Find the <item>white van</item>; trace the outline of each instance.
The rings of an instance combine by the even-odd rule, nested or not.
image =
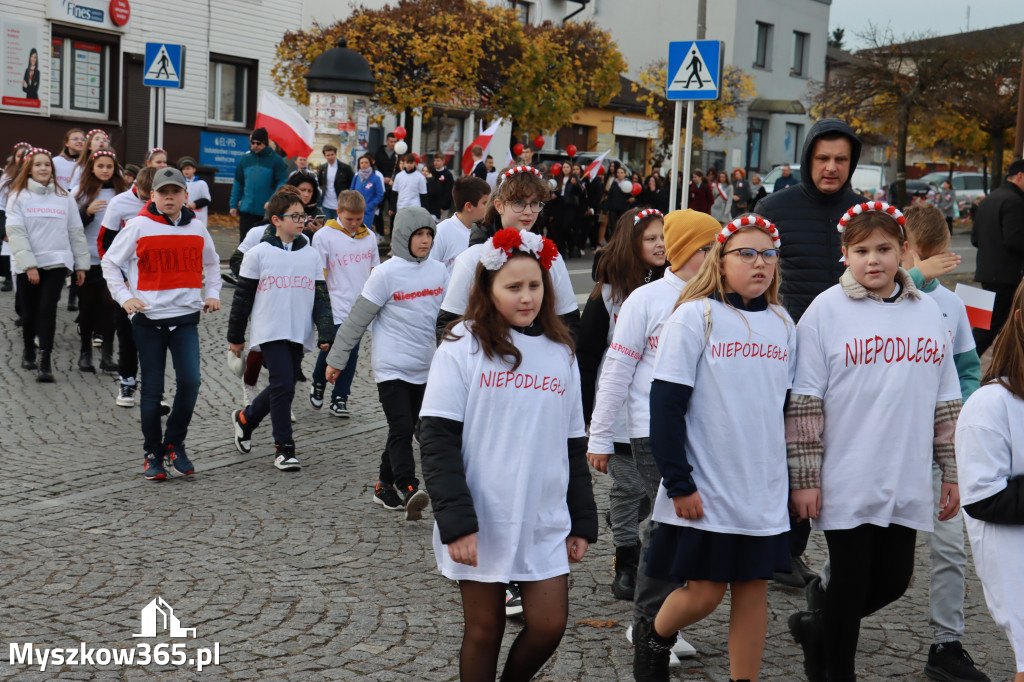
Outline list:
[[[878,190],[886,187],[884,167],[877,165],[858,165],[851,179],[851,187],[856,191],[870,198]],[[767,193],[773,193],[775,182],[782,176],[782,165],[774,167],[762,180]],[[790,167],[794,178],[799,182],[801,178],[800,164],[791,164]]]

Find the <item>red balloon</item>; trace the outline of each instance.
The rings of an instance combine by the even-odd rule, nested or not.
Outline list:
[[[539,135],[533,139],[533,144],[535,148],[539,149],[543,148],[545,141],[544,136]]]
[[[562,171],[562,164],[555,162],[551,167],[551,173],[554,175],[560,175]]]
[[[571,144],[567,146],[566,151],[567,155],[572,159],[577,154],[578,148],[574,145]]]
[[[632,186],[631,194],[635,196],[640,194],[642,190],[641,184],[634,182]]]
[[[405,128],[401,126],[397,126],[393,132],[396,138],[400,140],[404,139],[407,135],[407,132]]]
[[[524,145],[521,143],[517,143],[513,146],[512,150],[515,156],[521,156],[524,150]]]

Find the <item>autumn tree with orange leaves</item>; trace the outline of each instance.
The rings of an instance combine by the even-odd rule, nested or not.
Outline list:
[[[303,104],[309,101],[303,76],[314,59],[344,37],[350,47],[366,58],[377,80],[375,100],[382,108],[395,114],[411,109],[429,117],[431,106],[448,101],[454,93],[467,94],[498,116],[511,119],[517,129],[527,134],[556,129],[570,122],[573,113],[590,103],[603,107],[619,92],[618,74],[626,70],[626,62],[608,33],[589,23],[522,25],[514,11],[493,6],[479,0],[403,0],[380,9],[357,8],[350,17],[329,26],[314,25],[309,31],[286,32],[278,48],[272,75],[280,92]]]

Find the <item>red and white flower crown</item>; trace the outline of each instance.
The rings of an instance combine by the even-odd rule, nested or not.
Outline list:
[[[52,153],[48,150],[43,148],[37,147],[30,147],[25,153],[25,159],[29,158],[37,154],[45,154],[52,158]]]
[[[86,134],[87,139],[91,137],[96,133],[101,133],[109,139],[109,137],[105,132],[104,130],[100,129],[92,129]]]
[[[721,232],[717,237],[718,242],[725,243],[735,232],[744,227],[755,227],[767,233],[772,239],[774,248],[779,248],[781,244],[780,235],[775,225],[761,216],[753,215],[747,215],[736,219],[724,226]]]
[[[875,211],[889,214],[899,225],[905,235],[905,218],[901,211],[895,207],[884,202],[866,202],[851,207],[843,216],[837,225],[837,229],[839,233],[843,233],[848,223],[853,217],[862,213]]]
[[[112,158],[116,160],[116,155],[113,151],[107,150],[97,150],[91,154],[91,159],[95,160],[97,158],[101,156],[107,156]]]
[[[15,144],[11,148],[15,150],[22,147],[31,148],[32,148],[32,144],[28,142],[19,142]]]
[[[519,173],[529,172],[539,177],[543,177],[541,171],[531,166],[522,165],[520,166],[512,167],[502,173],[500,178],[503,180],[510,178]]]
[[[655,216],[664,218],[664,216],[662,212],[656,209],[650,208],[652,209],[645,209],[636,214],[634,218],[634,227],[642,220],[648,217]]]
[[[509,227],[500,230],[485,243],[481,254],[480,261],[484,268],[494,271],[498,270],[504,265],[515,250],[521,251],[532,254],[537,257],[543,269],[549,270],[552,264],[559,254],[553,241],[531,232]]]
[[[156,147],[148,151],[146,158],[147,161],[151,159],[154,154],[158,153],[162,153],[166,154],[166,151],[162,148]]]

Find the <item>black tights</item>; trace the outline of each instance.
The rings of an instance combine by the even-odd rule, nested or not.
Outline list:
[[[113,302],[110,296],[99,265],[91,267],[86,276],[86,281],[79,289],[79,313],[78,317],[81,334],[81,346],[83,350],[91,348],[93,334],[102,336],[105,346],[109,347],[112,343],[114,332]]]
[[[523,605],[525,625],[512,643],[500,681],[505,682],[529,681],[555,652],[564,633],[568,616],[568,575],[563,575],[545,580],[519,583]],[[460,678],[462,682],[494,682],[505,624],[504,600],[506,585],[497,583],[485,583],[465,580],[459,582],[463,602],[465,625],[464,636],[460,654]]]
[[[826,662],[828,679],[838,681],[855,680],[854,666],[861,619],[897,600],[907,590],[913,571],[916,530],[896,525],[885,527],[866,524],[852,529],[825,531],[830,557],[831,573],[825,593],[823,610]]]
[[[30,285],[27,273],[22,273],[17,276],[18,291],[21,296],[23,323],[22,330],[26,355],[35,356],[34,344],[37,337],[39,350],[47,352],[52,351],[55,332],[57,307],[61,296],[61,292],[68,270],[62,267],[46,269],[38,269],[39,283]]]

